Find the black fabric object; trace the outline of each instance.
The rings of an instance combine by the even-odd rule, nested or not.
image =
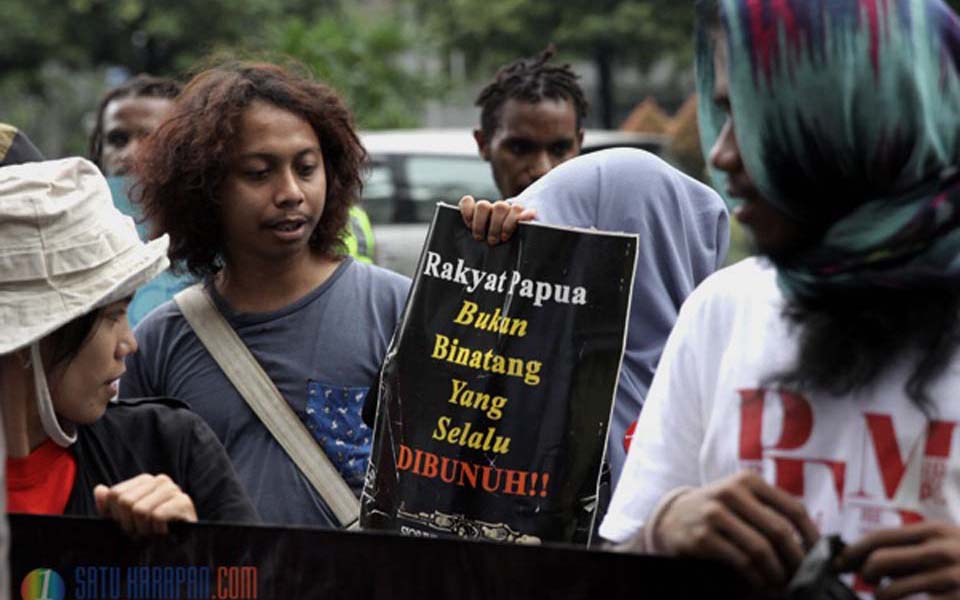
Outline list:
[[[77,474],[65,512],[69,515],[97,516],[93,491],[97,484],[111,486],[144,473],[155,475],[166,474],[192,498],[199,520],[242,523],[257,523],[259,519],[251,502],[242,487],[224,449],[204,421],[180,401],[165,397],[111,402],[101,419],[90,425],[78,426],[78,440],[72,447],[77,464]]]
[[[858,596],[838,578],[838,574],[833,567],[834,560],[842,552],[845,545],[838,535],[822,537],[807,554],[787,588],[786,596],[787,600],[858,600]]]
[[[355,600],[379,598],[392,600],[453,599],[459,600],[598,599],[752,598],[751,591],[733,570],[714,562],[584,550],[568,546],[547,545],[534,547],[454,539],[422,539],[388,533],[348,532],[303,528],[172,523],[168,536],[133,538],[124,534],[115,523],[98,519],[11,514],[11,597],[20,598],[20,584],[31,571],[41,568],[54,570],[64,582],[65,598],[225,598]],[[185,585],[169,593],[128,594],[129,569],[148,567],[162,576],[177,567],[208,568],[214,581],[206,594],[189,594]],[[256,568],[253,593],[217,589],[218,570],[247,566]],[[96,593],[80,593],[77,583],[103,583],[112,571],[118,574],[117,593],[102,585]]]
[[[379,400],[379,381],[378,384],[371,386],[365,398],[363,407],[362,408],[361,417],[363,421],[369,428],[373,429],[375,426],[375,419],[377,407]]]
[[[0,167],[45,160],[43,155],[23,132],[10,125],[0,123]]]

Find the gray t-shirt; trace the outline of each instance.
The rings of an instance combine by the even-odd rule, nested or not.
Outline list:
[[[364,476],[372,433],[360,419],[363,401],[370,386],[375,385],[382,362],[404,306],[410,283],[404,276],[347,258],[327,281],[301,299],[282,309],[267,313],[237,313],[209,286],[216,304],[352,488],[359,493]],[[207,422],[222,442],[264,523],[337,526],[332,514],[309,483],[241,397],[200,342],[174,302],[169,301],[150,313],[134,331],[140,350],[129,357],[119,390],[122,398],[169,396],[184,401]]]

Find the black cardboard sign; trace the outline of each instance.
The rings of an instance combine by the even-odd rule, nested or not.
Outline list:
[[[616,598],[743,598],[745,590],[733,572],[718,564],[700,561],[639,556],[573,548],[512,546],[455,539],[415,539],[389,533],[346,532],[304,528],[173,523],[167,536],[134,539],[122,532],[115,522],[93,518],[10,515],[11,548],[10,559],[10,598],[65,600],[188,600],[373,599],[396,600],[438,598],[515,600],[601,597]]]
[[[406,311],[383,368],[372,456],[362,499],[361,524],[364,528],[394,530],[417,536],[451,535],[517,543],[564,542],[587,543],[593,525],[597,485],[622,355],[636,260],[637,236],[524,224],[508,243],[492,247],[473,239],[456,208],[439,204],[419,265]]]

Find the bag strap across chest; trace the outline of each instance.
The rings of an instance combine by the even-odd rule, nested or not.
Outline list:
[[[203,288],[202,284],[195,284],[176,294],[174,299],[191,327],[234,387],[330,508],[344,529],[352,529],[357,525],[359,516],[359,502],[348,485],[247,347],[226,320]]]

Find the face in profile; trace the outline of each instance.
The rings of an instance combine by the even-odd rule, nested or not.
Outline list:
[[[539,102],[532,103],[514,99],[507,100],[501,108],[499,125],[489,138],[481,129],[474,132],[481,156],[490,163],[497,186],[504,198],[514,197],[535,181],[561,163],[579,154],[582,142],[583,132],[578,128],[576,108],[570,100],[546,98]]]
[[[168,98],[140,96],[125,96],[110,101],[104,109],[103,122],[103,141],[100,162],[105,176],[124,176],[131,170],[133,158],[142,140],[159,127],[169,114],[173,106],[173,100]]]
[[[727,118],[719,136],[710,151],[708,159],[710,164],[727,175],[727,196],[741,201],[734,211],[735,218],[749,229],[753,236],[757,251],[775,260],[788,258],[810,241],[811,233],[777,209],[762,195],[746,170],[737,140],[734,119],[731,108],[725,34],[717,33],[716,48],[714,56],[714,102],[726,111]]]
[[[219,193],[222,207],[221,217],[228,263],[253,259],[259,261],[280,260],[310,252],[309,240],[322,216],[325,204],[326,182],[321,142],[311,124],[299,115],[259,99],[251,103],[240,119],[240,126],[228,172]]]
[[[63,363],[48,369],[47,375],[52,401],[57,415],[74,423],[87,424],[97,421],[103,414],[109,401],[117,395],[120,376],[125,372],[124,359],[137,350],[137,345],[126,316],[129,299],[116,302],[104,307],[89,333],[76,354]]]

